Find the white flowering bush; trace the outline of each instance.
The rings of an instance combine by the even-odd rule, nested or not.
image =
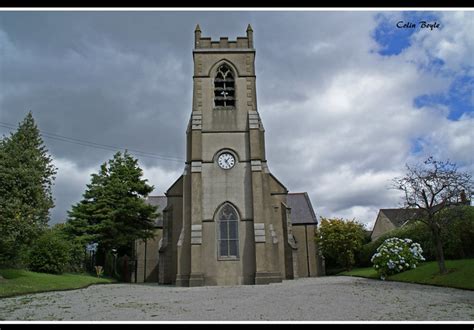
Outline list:
[[[424,261],[425,259],[422,255],[423,251],[420,245],[407,238],[403,239],[394,237],[385,240],[377,249],[375,254],[372,256],[371,261],[375,270],[377,271],[383,281],[387,275],[391,275],[415,268],[420,261]]]

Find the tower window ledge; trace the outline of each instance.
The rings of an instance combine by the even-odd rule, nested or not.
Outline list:
[[[235,107],[233,106],[218,106],[214,107],[214,110],[235,110]]]

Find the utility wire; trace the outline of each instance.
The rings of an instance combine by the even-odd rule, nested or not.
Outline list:
[[[114,146],[110,145],[102,144],[80,139],[68,137],[40,130],[42,136],[51,139],[64,142],[105,150],[112,151],[121,150],[125,149],[138,155],[144,157],[179,162],[183,162],[185,159],[180,158],[165,156],[160,155],[144,151]],[[0,122],[0,127],[11,129],[16,129],[17,127],[12,124]]]

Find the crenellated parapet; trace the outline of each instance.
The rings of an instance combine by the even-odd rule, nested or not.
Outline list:
[[[194,45],[195,50],[214,49],[253,49],[253,32],[252,28],[249,23],[246,32],[246,37],[237,37],[236,40],[231,40],[227,37],[222,37],[218,40],[212,40],[211,37],[202,37],[201,32],[199,25],[197,25],[194,32],[195,36],[195,40]]]

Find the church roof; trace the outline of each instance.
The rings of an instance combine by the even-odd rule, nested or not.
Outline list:
[[[384,214],[389,221],[396,227],[400,227],[410,220],[413,220],[422,216],[422,210],[418,209],[410,209],[398,208],[396,209],[380,209],[379,212]]]
[[[166,208],[167,204],[167,197],[165,196],[149,196],[146,200],[147,203],[154,206],[158,206],[157,212],[159,213],[157,218],[155,218],[155,226],[158,227],[162,227],[163,225],[163,210]]]
[[[291,213],[290,217],[293,225],[299,225],[306,224],[317,225],[318,222],[310,200],[308,195],[305,191],[301,193],[288,193],[287,198],[287,204],[291,209]]]

